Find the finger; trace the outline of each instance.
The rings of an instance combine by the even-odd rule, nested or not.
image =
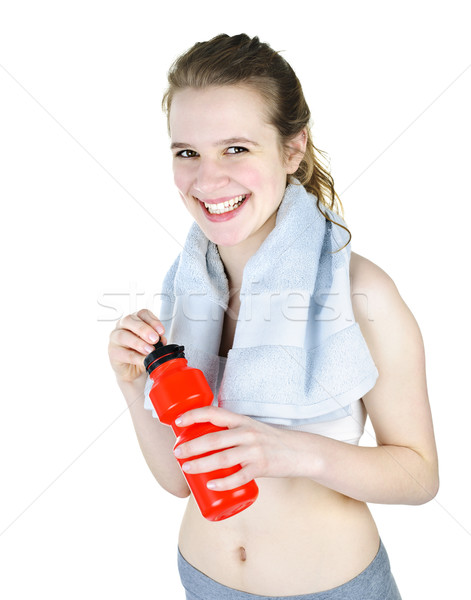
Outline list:
[[[109,356],[112,363],[123,364],[130,364],[139,366],[143,366],[143,358],[142,354],[131,349],[115,345],[111,345],[109,351]]]
[[[162,323],[154,313],[147,309],[142,309],[136,313],[137,317],[138,317],[153,328],[160,336],[166,331]]]
[[[239,445],[244,442],[244,437],[242,433],[235,429],[225,429],[225,430],[202,435],[192,440],[178,445],[174,450],[174,454],[177,458],[182,459],[187,458],[225,449]]]
[[[116,329],[110,335],[110,342],[118,346],[134,350],[145,356],[154,350],[154,346],[148,343],[131,331],[124,329]]]
[[[120,320],[115,328],[118,330],[122,329],[131,331],[143,340],[155,344],[160,340],[160,331],[164,332],[163,326],[158,319],[154,317],[152,318],[146,313],[142,311],[138,311],[138,313],[127,315]],[[141,315],[145,318],[143,319],[140,315]]]
[[[196,423],[210,422],[217,426],[233,428],[243,424],[247,417],[216,406],[207,406],[188,411],[177,418],[175,422],[177,426],[184,427]]]
[[[191,474],[206,473],[222,469],[226,469],[240,465],[241,453],[239,448],[231,448],[226,450],[214,453],[208,456],[185,462],[181,464],[182,470]]]
[[[210,489],[218,491],[222,491],[234,489],[246,484],[254,479],[254,476],[250,473],[250,469],[247,467],[243,467],[243,468],[227,477],[219,479],[215,479],[208,481],[207,486]]]

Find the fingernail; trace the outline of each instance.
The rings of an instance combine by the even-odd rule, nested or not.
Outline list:
[[[164,332],[164,327],[162,325],[158,325],[156,328],[157,331],[162,335]]]
[[[158,336],[156,334],[152,333],[149,334],[149,339],[153,342],[157,342],[158,338]]]
[[[189,463],[184,463],[182,467],[183,470],[187,472],[191,470],[191,464]]]
[[[179,416],[175,421],[175,424],[178,425],[176,426],[181,425],[182,421],[182,420]]]
[[[210,489],[216,489],[217,485],[217,484],[212,481],[208,481],[210,482],[207,482],[207,487]]]
[[[180,457],[182,454],[182,452],[180,448],[177,448],[174,450],[174,454],[176,457]]]

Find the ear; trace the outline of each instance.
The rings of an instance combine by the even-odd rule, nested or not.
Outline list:
[[[287,174],[292,174],[296,172],[305,154],[308,136],[306,129],[303,129],[288,142],[286,150],[287,154],[286,162]]]

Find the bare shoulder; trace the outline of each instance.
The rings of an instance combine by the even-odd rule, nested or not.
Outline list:
[[[351,284],[352,304],[355,320],[358,324],[380,374],[380,379],[374,389],[365,396],[364,400],[369,396],[375,396],[383,390],[382,384],[389,380],[393,386],[397,387],[401,379],[405,377],[409,382],[415,379],[425,390],[425,355],[422,335],[418,324],[410,309],[404,300],[391,276],[373,262],[352,252],[351,261]]]
[[[350,278],[352,303],[356,321],[362,326],[372,321],[375,317],[388,316],[392,317],[395,311],[408,309],[401,296],[394,281],[388,273],[372,261],[352,251],[350,263]]]
[[[394,284],[390,276],[380,267],[369,259],[354,252],[351,252],[350,267],[350,276],[352,293],[361,291],[361,290],[375,285],[377,286],[381,285]]]

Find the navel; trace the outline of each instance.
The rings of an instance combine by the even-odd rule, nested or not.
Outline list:
[[[245,548],[241,546],[239,549],[239,552],[240,560],[244,562],[245,560],[246,562],[247,557]]]

